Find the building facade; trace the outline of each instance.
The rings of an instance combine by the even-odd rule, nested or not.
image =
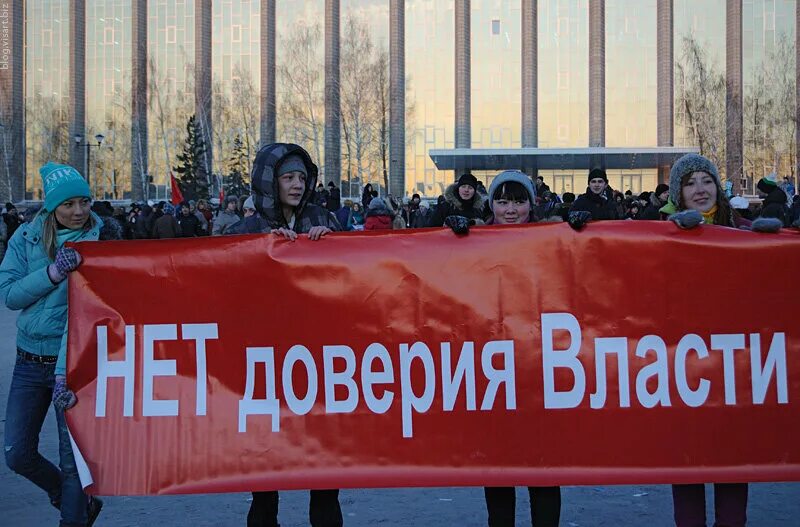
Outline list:
[[[439,171],[429,157],[429,150],[456,148],[699,146],[735,184],[750,192],[753,180],[771,172],[796,178],[797,156],[797,1],[789,0],[382,0],[27,0],[13,3],[11,42],[16,75],[0,70],[1,199],[41,198],[38,168],[48,160],[84,163],[97,198],[164,198],[186,136],[188,117],[207,112],[212,187],[221,183],[228,172],[238,136],[251,160],[263,140],[293,141],[307,148],[321,169],[322,179],[342,185],[344,195],[356,195],[366,182],[394,194],[438,196],[455,177],[453,171]],[[654,169],[610,171],[612,187],[637,192],[654,188],[660,173]],[[583,192],[585,170],[540,170],[554,191]],[[88,149],[75,146],[75,129],[83,136],[105,135],[103,146]],[[82,55],[72,42],[85,42]]]

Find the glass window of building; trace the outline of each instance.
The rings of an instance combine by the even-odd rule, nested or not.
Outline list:
[[[194,80],[194,24],[195,0],[177,2],[171,0],[148,0],[148,86],[150,103],[148,109],[148,157],[149,171],[155,186],[150,193],[152,199],[165,199],[169,186],[169,174],[177,163],[176,157],[181,151],[186,139],[186,128],[189,117],[195,113]]]
[[[131,30],[131,0],[91,0],[86,3],[86,136],[90,141],[99,133],[105,137],[101,148],[92,150],[90,160],[90,186],[97,199],[123,199],[131,189],[131,55],[132,49]]]
[[[606,43],[606,147],[656,147],[657,95],[656,20],[656,0],[607,0],[605,9]],[[654,190],[657,183],[657,169],[631,171],[625,170],[608,170],[609,184],[616,190],[638,193],[647,190]]]
[[[281,142],[295,143],[304,147],[321,170],[324,166],[324,132],[325,118],[324,95],[324,0],[299,2],[288,0],[278,0],[276,6],[276,57],[277,65],[276,88],[277,136]]]
[[[518,148],[521,144],[521,0],[491,0],[472,3],[471,38],[471,88],[472,148]]]
[[[588,0],[538,0],[538,126],[539,148],[586,147],[588,142]],[[586,171],[543,171],[539,172],[554,192],[584,192]]]
[[[745,190],[754,193],[754,186],[760,178],[774,172],[781,182],[785,176],[793,176],[796,156],[794,139],[796,98],[795,91],[795,2],[786,0],[743,0],[743,111],[744,170],[747,183]]]
[[[248,177],[253,159],[257,151],[260,132],[260,33],[260,2],[255,0],[215,0],[212,4],[212,115],[214,154],[214,172],[223,178],[229,173],[236,157],[242,157],[236,163],[244,162]],[[237,140],[241,142],[241,148],[235,149],[234,144]]]
[[[406,123],[407,130],[406,189],[409,194],[417,193],[433,197],[440,195],[453,180],[453,171],[438,171],[429,156],[430,149],[454,148],[455,106],[455,83],[454,9],[453,2],[435,2],[427,0],[407,0],[405,18],[406,27],[405,44],[407,86]]]
[[[27,170],[25,186],[28,199],[39,199],[43,197],[38,169],[48,161],[67,163],[70,155],[69,117],[69,0],[27,0],[25,4],[25,61],[26,73],[25,77],[26,162]]]
[[[369,183],[381,193],[385,192],[388,179],[389,161],[389,87],[390,75],[389,52],[389,0],[341,0],[341,68],[340,72],[342,120],[341,125],[341,159],[342,195],[359,199],[364,185]]]

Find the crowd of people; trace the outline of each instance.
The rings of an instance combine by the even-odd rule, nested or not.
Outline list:
[[[541,176],[533,180],[521,171],[503,171],[492,180],[488,190],[473,174],[463,173],[431,207],[416,194],[402,204],[390,196],[381,196],[367,184],[360,202],[343,201],[335,184],[318,185],[318,169],[308,153],[298,145],[274,144],[261,148],[254,162],[250,196],[228,196],[215,215],[207,201],[183,202],[176,208],[169,203],[134,204],[128,212],[104,202],[91,202],[91,191],[82,176],[72,167],[50,163],[41,168],[45,200],[35,216],[24,219],[11,203],[6,204],[2,225],[6,253],[0,265],[0,294],[8,308],[18,310],[17,357],[9,395],[5,427],[5,458],[9,467],[44,490],[53,506],[60,510],[62,526],[91,526],[102,508],[102,501],[85,495],[79,482],[64,415],[78,401],[66,378],[67,278],[81,263],[80,250],[63,245],[68,242],[120,239],[158,239],[269,232],[293,241],[301,234],[316,242],[333,231],[347,231],[447,227],[463,237],[473,226],[565,221],[578,232],[590,222],[608,220],[669,220],[685,230],[709,224],[773,234],[785,227],[800,228],[800,200],[773,176],[758,181],[762,204],[754,208],[745,198],[726,196],[716,165],[697,153],[684,156],[672,167],[669,183],[659,184],[654,191],[634,195],[611,190],[605,170],[597,167],[589,172],[586,191],[580,195],[552,193]],[[746,525],[747,483],[715,485],[716,524],[737,527]],[[677,527],[705,525],[704,485],[673,485],[674,516]],[[530,487],[532,523],[537,527],[559,525],[562,497],[559,487]],[[311,491],[310,524],[316,527],[342,526],[343,522],[337,489]],[[489,526],[514,526],[515,494],[511,487],[486,487],[485,494]],[[278,526],[278,492],[255,492],[247,518],[248,527]],[[60,462],[58,468],[38,453],[38,436],[50,404],[56,408]]]

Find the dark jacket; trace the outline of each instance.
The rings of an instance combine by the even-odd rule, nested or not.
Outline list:
[[[662,202],[653,192],[650,196],[648,204],[640,214],[638,218],[640,220],[662,220],[660,209],[666,205],[666,202]]]
[[[576,199],[571,209],[571,212],[582,211],[586,211],[592,213],[592,220],[596,221],[601,220],[615,220],[619,219],[616,206],[613,200],[607,198],[606,195],[600,195],[593,193],[587,186],[587,191]]]
[[[444,194],[444,201],[439,205],[431,216],[428,227],[440,227],[444,225],[445,218],[452,215],[463,216],[469,219],[473,219],[482,225],[484,218],[484,204],[486,200],[479,192],[475,192],[472,199],[467,202],[462,201],[458,194],[458,187],[455,183],[448,186]]]
[[[152,232],[150,237],[154,239],[167,239],[180,237],[180,228],[177,221],[173,215],[169,214],[163,214],[154,221]]]
[[[267,221],[257,212],[254,214],[244,218],[235,224],[226,229],[226,234],[248,234],[269,233],[270,229]]]
[[[423,228],[427,227],[433,214],[428,208],[424,207],[420,207],[411,215],[411,219],[410,228]]]
[[[800,198],[795,197],[792,204],[790,211],[790,224],[800,220]]]
[[[159,209],[154,209],[150,214],[146,216],[144,222],[142,222],[143,227],[145,236],[142,238],[148,238],[152,237],[154,229],[155,222],[163,215],[163,211]]]
[[[179,229],[179,237],[195,237],[204,236],[206,233],[199,218],[194,214],[190,214],[187,216],[181,214],[176,219]]]
[[[352,230],[349,228],[350,222],[350,218],[352,214],[352,210],[348,207],[341,207],[334,211],[333,211],[336,218],[343,230]]]
[[[256,209],[266,222],[270,229],[289,228],[288,223],[283,214],[278,197],[278,181],[275,175],[280,164],[287,156],[294,154],[302,158],[306,166],[307,175],[305,191],[299,205],[295,210],[295,222],[293,230],[297,233],[308,233],[312,227],[319,226],[327,227],[334,231],[342,230],[335,216],[326,209],[312,203],[318,176],[318,168],[312,161],[308,153],[301,147],[294,144],[276,143],[263,146],[257,154],[254,163],[252,173],[252,187],[253,197]]]
[[[335,187],[330,187],[329,194],[327,202],[327,206],[328,210],[335,213],[337,211],[341,208],[341,193],[339,188]]]
[[[15,209],[14,212],[8,212],[3,214],[3,220],[6,226],[7,230],[7,240],[10,240],[16,230],[22,223],[18,214]]]
[[[763,200],[763,207],[760,216],[766,218],[776,218],[781,220],[785,226],[789,226],[791,224],[790,219],[790,212],[787,205],[788,199],[786,193],[779,188],[774,189]]]

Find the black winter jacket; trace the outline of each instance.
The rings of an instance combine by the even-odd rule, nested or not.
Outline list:
[[[613,200],[609,199],[604,195],[600,195],[593,193],[587,186],[587,191],[578,197],[571,208],[571,212],[582,211],[590,212],[594,221],[603,220],[615,220],[619,219],[616,206]]]
[[[445,200],[439,205],[431,216],[428,225],[430,227],[440,227],[444,225],[445,218],[452,215],[463,216],[469,219],[473,219],[482,224],[484,221],[484,204],[486,200],[481,194],[476,191],[472,199],[468,202],[464,202],[459,198],[457,184],[451,184],[446,189],[444,195]]]
[[[790,219],[790,213],[787,205],[788,199],[786,193],[779,188],[777,188],[770,192],[763,200],[763,207],[760,216],[766,218],[776,218],[781,220],[785,226],[789,226],[791,224]]]

